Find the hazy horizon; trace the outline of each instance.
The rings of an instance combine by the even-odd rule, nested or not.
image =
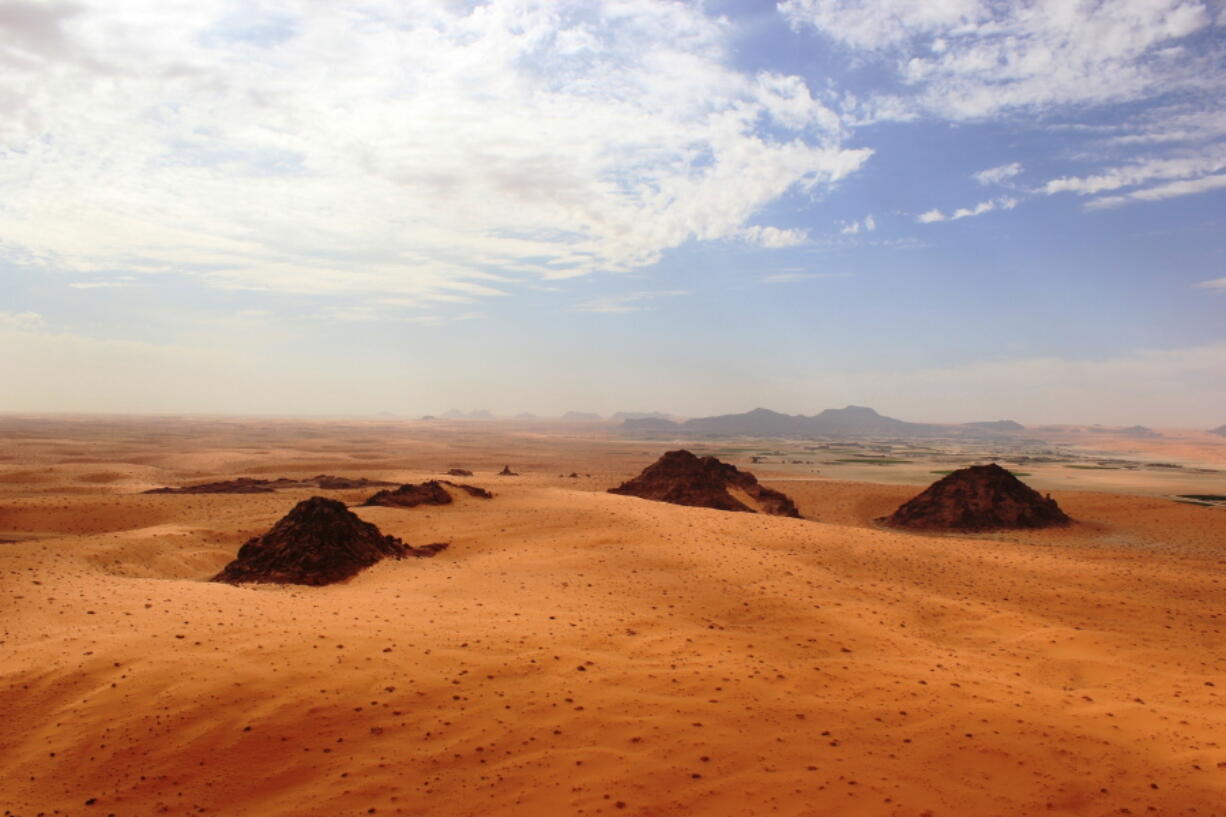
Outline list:
[[[84,0],[73,3],[0,3],[0,412],[370,417],[384,411],[406,417],[485,407],[496,414],[649,411],[696,417],[765,408],[800,415],[855,403],[904,420],[1211,428],[1226,422],[1226,9],[1205,0],[1106,3],[863,0],[530,2],[194,3]]]

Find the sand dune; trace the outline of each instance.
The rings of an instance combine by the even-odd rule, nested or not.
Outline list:
[[[507,461],[523,476],[491,483],[497,497],[406,509],[354,507],[358,515],[411,544],[451,542],[434,560],[383,561],[348,582],[324,588],[219,585],[201,582],[310,492],[230,496],[140,496],[132,483],[96,481],[90,494],[67,493],[76,478],[0,486],[0,540],[0,566],[3,664],[0,682],[0,804],[7,814],[430,815],[544,814],[729,815],[1226,814],[1226,584],[1222,512],[1158,499],[1072,492],[1053,494],[1078,524],[1064,529],[965,537],[919,535],[875,528],[870,522],[916,493],[911,486],[789,481],[785,488],[807,520],[681,507],[602,492],[650,462],[639,447],[579,437],[527,440],[497,436],[484,441],[397,441],[378,466],[352,474],[417,483],[454,464],[493,474]],[[209,460],[208,445],[235,443],[222,435],[186,453],[146,451],[158,473],[227,478],[254,473],[225,454]],[[335,473],[337,456],[275,438],[253,464],[287,473]],[[3,472],[46,471],[35,441]],[[355,505],[370,491],[328,492]],[[352,432],[316,438],[330,447]],[[90,462],[92,474],[120,469]],[[576,469],[592,478],[558,478]]]

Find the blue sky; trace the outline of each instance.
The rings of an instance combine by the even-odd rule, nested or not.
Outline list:
[[[1058,422],[1206,426],[1226,421],[1226,9],[1205,0],[1022,1],[880,0],[513,2],[0,2],[0,377],[0,410],[410,415],[482,407],[501,413],[656,409],[695,416],[765,406],[800,414],[856,402],[911,420]]]

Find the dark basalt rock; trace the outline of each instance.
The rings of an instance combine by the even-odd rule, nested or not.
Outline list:
[[[351,478],[320,474],[310,478],[301,480],[282,478],[272,480],[243,477],[238,479],[178,487],[165,487],[145,491],[146,494],[233,494],[270,493],[280,489],[315,488],[326,490],[341,490],[394,485],[394,483],[363,478]]]
[[[498,476],[518,476],[518,474],[510,469],[509,465],[506,465],[498,474]]]
[[[277,489],[271,480],[248,478],[239,479],[179,487],[165,487],[144,491],[145,494],[233,494],[272,493]]]
[[[753,475],[709,456],[700,458],[685,449],[666,453],[637,477],[608,492],[687,506],[710,508],[729,511],[754,512],[799,518],[800,514],[792,500],[782,493],[762,486]],[[730,494],[729,488],[741,490],[759,506],[755,509]]]
[[[372,480],[365,478],[350,478],[328,475],[318,475],[304,482],[304,486],[312,486],[327,490],[343,490],[372,487],[392,486],[396,483],[379,480]]]
[[[430,480],[419,485],[405,484],[391,490],[382,490],[368,498],[362,505],[366,506],[380,506],[409,508],[424,504],[435,505],[451,504],[453,500],[440,481]]]
[[[973,466],[955,471],[934,483],[883,520],[884,524],[895,527],[928,530],[983,531],[1002,529],[1030,529],[1069,525],[1072,521],[1050,497],[1044,497],[997,464]]]
[[[363,506],[379,506],[403,508],[409,508],[421,505],[444,505],[453,503],[453,496],[444,486],[459,489],[471,496],[487,499],[493,498],[493,494],[487,490],[476,486],[455,483],[447,480],[430,480],[419,485],[409,484],[402,485],[395,489],[379,491],[364,502]]]
[[[345,580],[386,557],[433,556],[447,545],[430,545],[420,548],[410,547],[395,537],[382,534],[376,526],[359,518],[341,502],[321,497],[314,497],[299,503],[266,533],[251,539],[240,548],[236,559],[210,580],[232,584],[252,582],[321,586]]]
[[[443,481],[443,483],[449,486],[460,489],[474,497],[487,499],[494,498],[492,492],[477,486],[463,484],[459,484],[448,481]]]

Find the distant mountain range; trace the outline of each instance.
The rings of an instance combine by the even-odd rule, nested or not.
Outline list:
[[[997,421],[985,421],[965,423],[963,425],[971,427],[994,431],[1024,431],[1026,427],[1012,420],[999,420]]]
[[[1135,425],[1130,427],[1116,428],[1103,427],[1095,425],[1090,427],[1088,431],[1092,433],[1105,433],[1131,437],[1144,438],[1148,438],[1161,437],[1161,434],[1141,425]]]
[[[570,422],[596,422],[604,419],[599,413],[571,410],[558,417],[541,416],[530,412],[522,412],[511,418],[518,420],[560,420]],[[492,412],[483,409],[466,412],[453,408],[437,416],[443,419],[491,420],[498,419]],[[669,415],[657,411],[636,412],[618,411],[609,418],[613,422],[633,419],[668,419]],[[435,415],[425,415],[420,419],[427,420],[437,419]],[[389,417],[394,415],[384,414]]]
[[[669,419],[669,415],[658,411],[638,412],[617,411],[609,418],[614,421],[622,421],[632,419]]]
[[[989,421],[950,426],[909,422],[881,415],[872,408],[860,406],[848,406],[841,409],[827,409],[813,416],[789,415],[762,408],[743,413],[691,419],[681,422],[654,417],[625,420],[621,428],[627,431],[670,431],[708,435],[767,436],[835,436],[856,434],[887,435],[929,435],[956,432],[979,434],[1022,431],[1025,427],[1011,420]]]
[[[1226,425],[1223,425],[1211,430],[1210,429],[1210,433],[1221,436],[1226,437]]]

